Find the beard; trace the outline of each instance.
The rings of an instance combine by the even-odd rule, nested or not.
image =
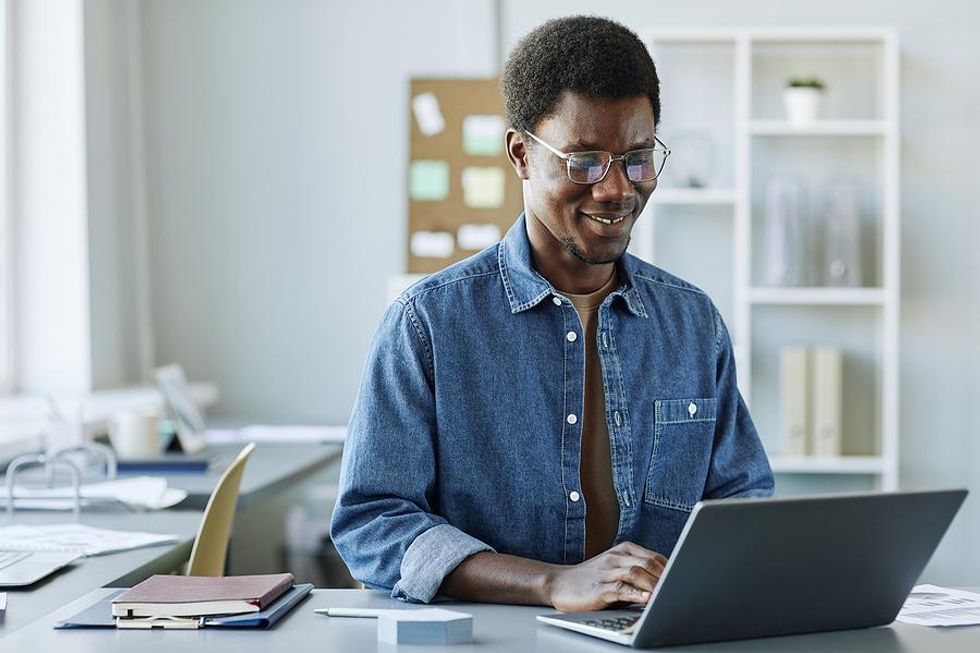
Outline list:
[[[626,246],[617,254],[612,257],[600,259],[591,258],[580,248],[571,236],[563,236],[560,241],[565,250],[583,262],[590,265],[600,265],[618,262],[625,254],[631,240],[631,236],[627,238]]]

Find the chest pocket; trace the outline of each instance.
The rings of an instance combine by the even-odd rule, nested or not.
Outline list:
[[[666,508],[688,511],[702,498],[711,458],[718,398],[692,398],[685,399],[656,400],[654,404],[655,434],[653,450],[644,495],[644,501]]]

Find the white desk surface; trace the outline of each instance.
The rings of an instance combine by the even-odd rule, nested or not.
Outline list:
[[[127,586],[137,583],[155,573],[168,573],[188,559],[193,541],[201,520],[201,513],[194,511],[168,511],[148,513],[132,513],[116,511],[87,512],[83,511],[78,522],[101,528],[176,534],[180,538],[177,542],[81,559],[41,581],[25,588],[0,588],[7,596],[6,612],[0,612],[0,639],[73,600],[85,595],[94,589],[106,586]],[[11,523],[5,514],[0,514],[0,524],[32,524],[59,523],[73,520],[70,513],[46,513],[17,511]],[[5,645],[0,645],[0,651],[8,650]]]
[[[343,449],[342,444],[278,444],[260,443],[246,465],[239,492],[238,509],[247,509],[283,491],[340,459]],[[186,490],[189,496],[176,509],[204,509],[211,493],[227,466],[245,445],[226,445],[210,448],[201,455],[214,455],[219,464],[205,474],[185,473],[164,475],[170,486]]]
[[[216,629],[181,631],[54,630],[52,626],[100,600],[109,590],[96,590],[18,631],[2,641],[4,651],[58,651],[66,653],[110,653],[115,651],[172,652],[239,653],[244,650],[296,651],[350,651],[359,653],[403,651],[417,653],[438,651],[494,653],[549,652],[575,653],[630,650],[621,646],[538,623],[534,616],[548,612],[547,608],[457,603],[446,603],[441,606],[474,614],[474,644],[448,647],[411,645],[402,647],[377,642],[375,620],[324,617],[313,613],[313,609],[330,606],[351,607],[414,607],[393,601],[383,594],[364,590],[316,590],[274,628],[267,631]],[[980,649],[980,627],[936,629],[897,624],[879,628],[658,649],[682,653],[709,652],[812,653],[841,652],[974,653]]]

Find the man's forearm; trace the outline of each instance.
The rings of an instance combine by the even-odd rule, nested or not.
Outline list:
[[[469,557],[444,579],[439,593],[444,596],[467,601],[533,605],[551,605],[550,594],[550,585],[559,566],[510,555],[488,552],[481,552]]]

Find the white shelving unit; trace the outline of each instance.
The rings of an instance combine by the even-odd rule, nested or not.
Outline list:
[[[717,154],[710,184],[695,189],[671,184],[669,160],[664,179],[634,231],[633,252],[705,288],[716,301],[732,332],[742,392],[750,405],[777,475],[821,476],[821,487],[843,475],[868,478],[873,486],[885,490],[898,488],[899,420],[898,406],[899,256],[899,194],[898,47],[896,31],[886,28],[853,29],[747,28],[655,29],[642,34],[658,65],[664,108],[659,132],[677,154],[675,140],[695,129],[709,136]],[[857,177],[867,192],[865,253],[865,287],[764,287],[761,276],[762,187],[771,173],[799,164],[817,190],[829,177],[820,164]],[[778,348],[788,344],[839,344],[845,355],[843,428],[845,456],[827,458],[781,456],[779,433]],[[817,75],[828,82],[826,118],[802,128],[783,119],[780,97],[784,78],[795,75]]]

